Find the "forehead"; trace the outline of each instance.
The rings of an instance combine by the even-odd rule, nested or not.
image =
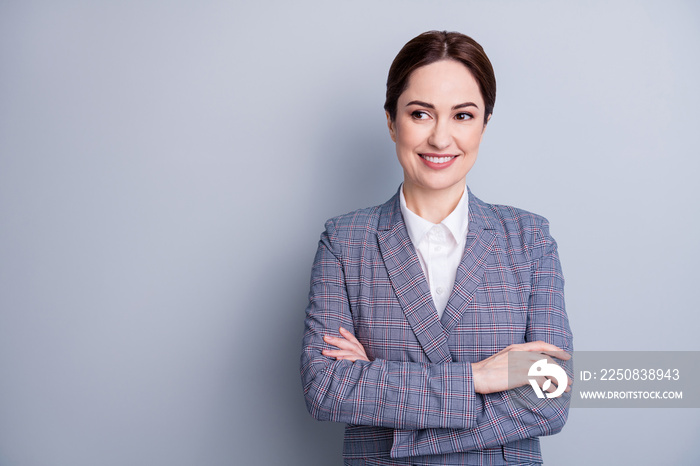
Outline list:
[[[409,78],[407,87],[398,100],[421,100],[436,104],[442,102],[452,103],[470,101],[478,104],[482,108],[483,100],[478,83],[469,70],[464,64],[454,60],[441,60],[416,69],[412,73]]]

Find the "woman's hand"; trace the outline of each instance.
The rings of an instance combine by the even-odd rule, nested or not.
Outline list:
[[[338,360],[346,359],[354,362],[357,360],[369,361],[363,346],[361,344],[354,336],[352,333],[340,326],[339,331],[342,337],[325,336],[323,341],[340,349],[337,350],[323,350],[322,353],[324,356],[336,358]]]
[[[535,362],[544,358],[551,364],[557,364],[550,357],[555,357],[565,361],[571,359],[570,355],[554,345],[541,341],[535,341],[522,344],[516,344],[508,346],[501,351],[479,362],[472,364],[473,379],[476,393],[487,394],[511,389],[529,384],[528,370]],[[545,379],[551,381],[545,391],[554,392],[557,388],[555,379],[544,377],[537,377],[540,386],[544,386]],[[518,352],[517,357],[511,357],[509,362],[509,352]],[[570,378],[565,391],[569,393],[572,381]]]

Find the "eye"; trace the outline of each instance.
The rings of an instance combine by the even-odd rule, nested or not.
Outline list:
[[[463,112],[462,112],[455,115],[455,119],[463,121],[469,120],[473,118],[473,115],[469,113]]]
[[[428,113],[427,113],[423,111],[416,110],[411,113],[411,116],[415,119],[423,120],[424,119],[428,119],[429,117]]]

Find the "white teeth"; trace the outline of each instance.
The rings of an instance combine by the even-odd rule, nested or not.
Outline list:
[[[422,155],[421,157],[430,162],[440,164],[448,162],[452,160],[455,156],[438,157],[428,156]]]

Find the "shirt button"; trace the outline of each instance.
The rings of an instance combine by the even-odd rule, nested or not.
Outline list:
[[[444,289],[442,287],[438,287],[436,290],[437,294],[440,295],[444,292]]]
[[[436,246],[435,249],[436,252],[440,252],[442,249],[442,247],[440,246]]]

